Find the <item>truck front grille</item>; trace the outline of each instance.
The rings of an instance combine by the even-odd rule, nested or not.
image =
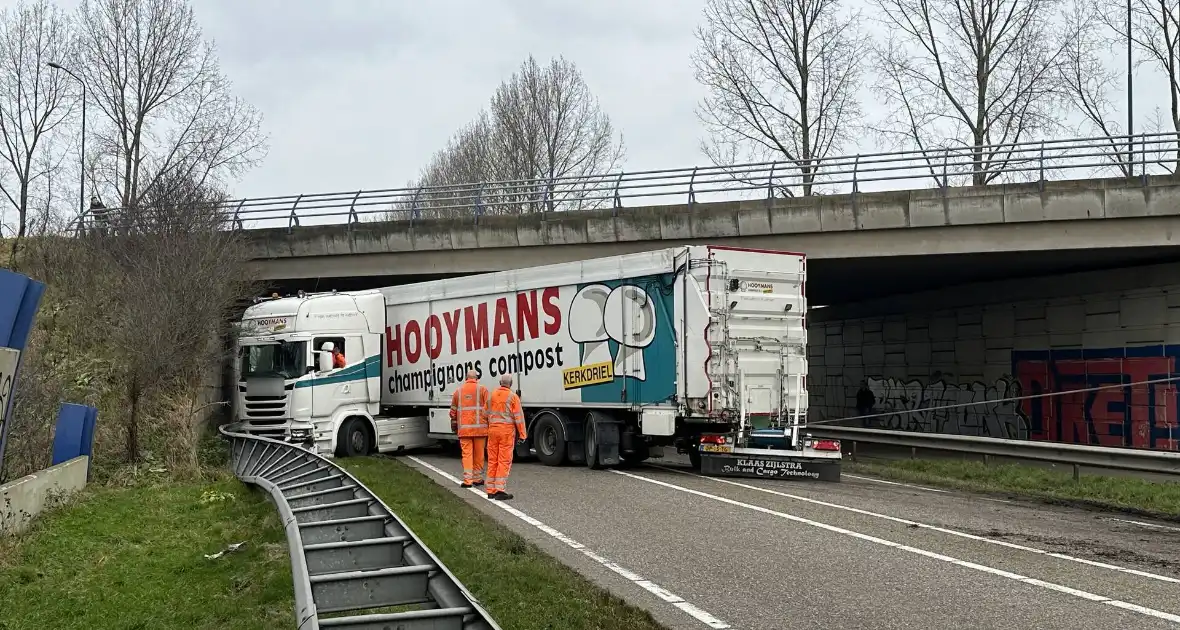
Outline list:
[[[244,417],[255,424],[264,424],[281,423],[287,414],[287,396],[244,396]]]

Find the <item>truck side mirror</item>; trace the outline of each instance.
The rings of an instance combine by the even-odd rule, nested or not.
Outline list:
[[[331,351],[321,351],[317,353],[318,357],[318,366],[320,371],[329,371],[333,369],[333,359]]]

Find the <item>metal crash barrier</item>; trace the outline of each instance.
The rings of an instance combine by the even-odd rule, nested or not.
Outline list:
[[[226,425],[219,431],[231,444],[231,468],[241,481],[267,490],[278,510],[286,533],[292,569],[297,627],[301,630],[342,627],[352,630],[501,630],[497,624],[441,562],[377,496],[346,471],[329,460],[293,444],[235,432],[235,425]],[[379,611],[393,606],[405,609],[395,612]]]

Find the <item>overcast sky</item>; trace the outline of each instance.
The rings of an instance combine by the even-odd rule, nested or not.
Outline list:
[[[684,166],[700,162],[699,127],[694,110],[702,92],[693,78],[690,56],[704,0],[515,0],[448,1],[370,0],[197,0],[193,5],[206,34],[216,41],[223,67],[240,92],[264,112],[271,150],[264,164],[243,178],[233,192],[248,196],[403,186],[456,129],[476,116],[499,84],[531,53],[543,60],[561,54],[574,61],[626,140],[628,169]]]
[[[704,93],[694,79],[690,57],[696,45],[694,31],[701,20],[704,0],[445,0],[196,0],[192,3],[207,38],[215,40],[223,70],[238,92],[262,111],[271,149],[264,163],[231,187],[234,196],[260,196],[397,187],[414,178],[433,152],[484,106],[495,89],[531,53],[543,61],[560,53],[575,62],[626,140],[628,171],[689,166],[706,163],[698,147],[703,133],[694,110]],[[1137,89],[1136,109],[1152,107],[1145,95],[1164,96],[1164,90]],[[866,92],[866,114],[880,115]],[[1140,71],[1136,84],[1147,87],[1151,78]],[[73,11],[78,0],[58,0],[62,7]],[[1121,49],[1111,58],[1124,64]],[[12,5],[14,0],[0,0],[0,6]]]

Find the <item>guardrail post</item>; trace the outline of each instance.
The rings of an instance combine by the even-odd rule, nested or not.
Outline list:
[[[943,151],[942,179],[940,189],[945,199],[949,183],[948,165],[949,155],[949,149],[944,148]]]
[[[240,217],[241,208],[243,207],[246,200],[242,199],[239,203],[235,209],[232,217],[233,229],[239,230],[244,229],[243,223]]]
[[[1073,481],[1080,481],[1080,465],[1076,463],[1072,464],[1073,474]]]
[[[478,222],[478,218],[483,212],[483,208],[482,195],[485,183],[481,182],[477,190],[474,208],[474,214],[475,222]]]
[[[854,163],[853,177],[852,184],[851,199],[854,215],[857,215],[857,198],[859,191],[859,186],[858,175],[860,154],[859,153],[855,156]]]
[[[416,190],[411,202],[411,221],[415,220],[419,217],[418,202],[422,189],[420,185]]]
[[[359,217],[356,212],[355,205],[363,191],[362,190],[358,190],[353,198],[349,208],[349,215],[348,230],[352,230],[354,225],[359,222]]]
[[[1046,177],[1045,179],[1044,158],[1044,141],[1042,140],[1040,144],[1039,153],[1039,179],[1038,184],[1040,192],[1044,192]]]
[[[300,227],[299,219],[297,213],[296,214],[297,207],[301,200],[303,195],[301,193],[292,205],[289,217],[288,234],[292,233],[294,227]]]
[[[774,182],[775,172],[777,165],[777,161],[771,163],[767,184],[767,208],[772,207],[774,196]]]
[[[696,201],[694,188],[695,184],[695,177],[698,171],[699,167],[694,167],[690,178],[690,182],[688,194],[688,207],[691,209],[694,205]]]
[[[1147,151],[1147,134],[1141,134],[1141,153],[1140,158],[1141,164],[1141,171],[1142,185],[1147,188],[1149,181],[1149,177],[1147,171],[1147,161],[1146,157]]]
[[[621,182],[624,176],[624,172],[620,171],[615,181],[613,193],[613,215],[617,216],[618,212],[617,211],[623,207],[621,199],[620,190]]]

